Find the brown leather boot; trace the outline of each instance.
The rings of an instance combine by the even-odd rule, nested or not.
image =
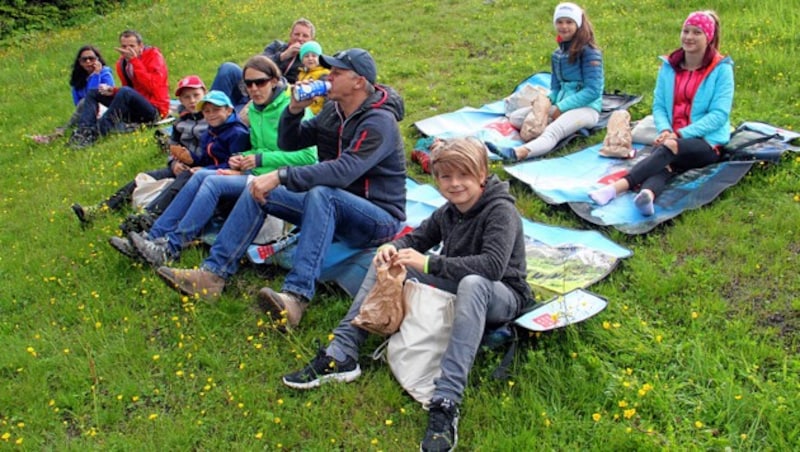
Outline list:
[[[219,297],[225,285],[225,279],[209,271],[198,269],[174,269],[166,266],[162,266],[157,269],[157,274],[171,287],[183,294],[194,297],[203,299],[207,301],[214,301]]]
[[[287,292],[276,292],[268,287],[264,287],[258,292],[259,306],[266,312],[270,314],[275,321],[284,323],[293,328],[298,327],[308,303],[300,296]]]

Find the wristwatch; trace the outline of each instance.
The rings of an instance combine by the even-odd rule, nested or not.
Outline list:
[[[282,167],[278,169],[278,176],[279,180],[282,185],[285,185],[288,178],[288,171],[287,167]]]

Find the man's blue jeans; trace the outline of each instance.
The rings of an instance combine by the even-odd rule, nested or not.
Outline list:
[[[138,123],[149,123],[160,119],[160,113],[152,104],[139,93],[130,87],[124,86],[114,96],[104,96],[97,90],[90,90],[84,99],[85,104],[81,111],[78,126],[82,128],[96,128],[100,135],[105,135],[125,122]],[[109,107],[100,119],[95,118],[99,103]]]
[[[215,170],[201,170],[194,174],[153,225],[148,234],[149,238],[154,239],[161,237],[167,237],[170,249],[173,254],[179,254],[183,246],[196,239],[202,230],[214,215],[215,209],[220,200],[235,199],[244,193],[249,196],[249,191],[245,191],[248,176],[226,175],[217,175]]]
[[[218,69],[210,89],[224,92],[231,100],[234,105],[238,113],[246,103],[250,100],[247,94],[243,91],[242,86],[243,72],[241,67],[234,63],[230,62],[225,62]]]
[[[292,192],[280,186],[268,194],[267,201],[263,206],[253,199],[248,189],[241,195],[219,234],[208,258],[201,267],[226,279],[237,271],[239,261],[259,231],[267,214],[300,226],[301,230],[291,269],[284,282],[282,290],[298,294],[310,301],[314,297],[316,281],[321,272],[324,258],[334,237],[352,246],[365,248],[379,245],[392,239],[399,230],[402,222],[370,201],[341,189],[324,186],[317,186],[306,192]]]

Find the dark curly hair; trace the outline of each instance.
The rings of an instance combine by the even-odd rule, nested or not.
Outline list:
[[[106,66],[106,63],[97,47],[90,45],[83,45],[78,51],[73,64],[73,67],[70,79],[70,86],[77,90],[80,90],[86,87],[88,80],[88,75],[83,67],[80,63],[80,56],[84,51],[91,50],[103,66]]]

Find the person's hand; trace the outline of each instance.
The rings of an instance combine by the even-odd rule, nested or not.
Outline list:
[[[243,172],[250,170],[256,167],[256,155],[249,155],[247,156],[243,156],[239,162],[239,170]]]
[[[171,169],[174,175],[178,176],[179,175],[185,171],[189,170],[189,166],[178,160],[173,160],[171,163]]]
[[[107,96],[111,96],[113,93],[113,87],[107,84],[103,84],[101,83],[98,87],[98,92],[102,95]]]
[[[397,253],[397,249],[392,244],[387,244],[379,247],[373,259],[373,264],[377,267],[385,266],[390,264],[393,258]]]
[[[271,191],[280,185],[280,181],[276,170],[254,178],[250,185],[249,189],[252,197],[260,204],[265,204],[267,196]]]
[[[426,259],[427,259],[425,255],[411,248],[402,248],[404,249],[398,250],[391,260],[391,265],[400,265],[411,268],[419,272],[423,272]]]
[[[551,116],[553,120],[556,120],[562,113],[558,107],[554,107],[552,111],[552,112]]]
[[[663,144],[666,140],[671,139],[676,139],[678,138],[676,134],[671,131],[667,130],[663,130],[655,139],[653,144],[657,146]]]
[[[139,56],[140,56],[140,52],[137,49],[133,48],[125,48],[119,47],[114,49],[125,59],[129,61],[130,60]]]
[[[303,44],[296,42],[289,45],[285,51],[280,54],[280,59],[284,61],[294,57],[299,54],[300,49]]]
[[[98,60],[96,60],[94,64],[93,71],[92,73],[95,74],[99,74],[101,71],[103,67],[103,64]]]

